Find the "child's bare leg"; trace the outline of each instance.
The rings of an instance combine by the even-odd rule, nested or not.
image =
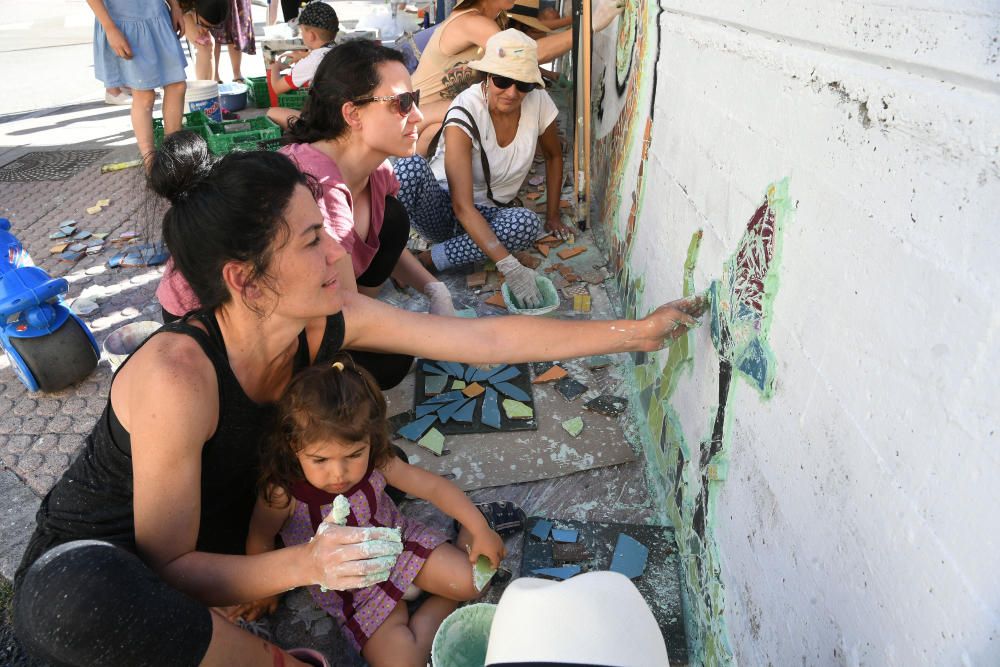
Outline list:
[[[371,636],[362,649],[362,655],[372,667],[425,667],[430,651],[429,643],[425,654],[418,644],[417,639],[409,626],[409,616],[405,602],[399,602],[385,620]]]
[[[131,120],[140,155],[148,161],[154,149],[153,141],[152,114],[155,101],[155,90],[132,90]]]
[[[182,129],[182,118],[184,97],[186,90],[186,81],[181,81],[166,85],[164,89],[162,108],[165,136]]]
[[[306,663],[297,660],[273,644],[253,635],[226,620],[221,614],[213,611],[211,615],[213,624],[212,635],[208,650],[200,663],[201,667],[209,667],[235,665],[244,665],[248,667],[275,667],[280,664],[286,667],[308,667]]]
[[[459,546],[448,543],[444,543],[434,549],[415,578],[413,583],[426,592],[459,602],[476,599],[481,593],[477,591],[473,583],[472,564],[465,549],[468,542],[467,531],[462,530],[459,535]],[[466,533],[466,540],[462,541],[463,533]]]
[[[219,82],[221,82],[219,71],[221,51],[221,44],[215,40],[213,48],[213,55],[214,75],[213,79]]]

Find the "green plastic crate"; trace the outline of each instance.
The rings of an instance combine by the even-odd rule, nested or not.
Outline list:
[[[231,148],[231,152],[244,151],[277,151],[281,146],[281,139],[267,139],[265,140],[254,140],[235,143]]]
[[[271,106],[269,93],[266,76],[260,77],[249,77],[244,80],[248,88],[248,97],[257,108],[268,108]]]
[[[278,106],[284,108],[298,110],[302,109],[309,94],[309,89],[302,89],[280,94],[278,97]]]
[[[197,111],[186,114],[182,117],[182,128],[195,131],[206,137],[208,128],[209,118],[201,111]],[[162,143],[164,136],[163,118],[153,118],[154,146],[158,148]]]
[[[210,150],[213,154],[222,155],[229,153],[235,145],[281,138],[281,130],[277,125],[264,116],[244,120],[228,121],[221,123],[209,122],[207,126],[208,132],[206,139]]]

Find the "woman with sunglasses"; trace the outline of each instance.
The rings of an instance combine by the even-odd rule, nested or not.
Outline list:
[[[570,233],[560,218],[559,201],[563,172],[562,154],[556,119],[557,107],[541,87],[536,42],[519,31],[510,28],[489,38],[483,58],[467,65],[487,76],[480,84],[467,89],[454,100],[446,116],[441,141],[430,163],[420,155],[397,161],[394,170],[401,184],[400,198],[409,213],[412,226],[435,245],[420,255],[420,262],[439,271],[487,259],[494,261],[521,305],[530,309],[542,303],[533,271],[519,263],[511,252],[532,246],[541,225],[537,215],[514,200],[532,164],[536,149],[540,145],[545,161],[546,184],[549,195],[546,208],[545,230],[561,237]]]
[[[411,90],[410,78],[399,52],[366,40],[353,40],[332,48],[316,70],[308,99],[299,117],[290,123],[288,144],[280,150],[319,184],[318,202],[326,231],[347,250],[358,290],[370,296],[376,295],[388,277],[419,290],[429,298],[431,314],[454,315],[450,292],[406,248],[410,228],[406,211],[396,196],[400,187],[386,158],[413,154],[421,114],[417,106],[419,95]],[[171,263],[156,292],[167,322],[200,307],[197,297]],[[355,359],[374,375],[383,389],[395,386],[407,374],[413,358],[403,355],[356,352]]]

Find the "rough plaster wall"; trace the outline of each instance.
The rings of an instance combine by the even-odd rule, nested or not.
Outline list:
[[[766,339],[776,362],[770,399],[736,377],[729,397],[720,481],[711,483],[714,502],[704,543],[680,546],[696,564],[687,572],[697,624],[705,636],[693,638],[706,663],[887,665],[1000,664],[1000,578],[996,574],[1000,496],[996,422],[1000,277],[997,268],[1000,198],[1000,9],[996,2],[730,2],[666,2],[643,13],[657,22],[638,32],[637,40],[659,40],[644,56],[655,58],[655,78],[646,73],[629,131],[618,131],[621,151],[612,151],[624,175],[597,172],[595,187],[610,183],[604,220],[630,304],[640,315],[678,294],[692,233],[704,232],[692,280],[698,293],[718,279],[769,185],[787,177],[795,218],[786,226]],[[690,508],[674,507],[676,448],[694,460],[706,442],[719,398],[719,358],[706,326],[690,336],[690,364],[672,393],[654,388],[636,403],[651,408],[658,394],[680,422],[679,435],[663,438],[659,413],[649,426],[651,472],[673,520],[690,521]],[[606,96],[616,57],[614,41],[595,39],[595,75]],[[623,110],[620,100],[599,100],[598,155]],[[639,368],[639,391],[672,365],[662,354]],[[697,461],[689,461],[678,484],[697,486]],[[652,116],[647,157],[641,157],[645,117]]]

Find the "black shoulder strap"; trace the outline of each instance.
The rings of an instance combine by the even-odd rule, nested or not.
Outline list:
[[[469,131],[473,138],[479,145],[479,150],[481,161],[481,165],[486,185],[487,197],[495,204],[500,207],[509,207],[510,203],[503,203],[496,200],[493,196],[491,185],[491,174],[488,161],[478,127],[471,113],[463,107],[459,106],[452,106],[448,111],[448,115],[454,110],[463,112],[468,119],[468,123],[460,118],[448,117],[445,120],[440,131],[443,132],[444,127],[450,124],[454,124],[464,127]]]

